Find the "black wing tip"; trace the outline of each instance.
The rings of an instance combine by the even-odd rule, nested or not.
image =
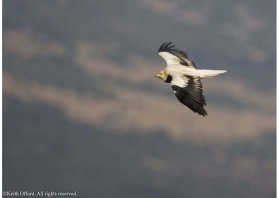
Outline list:
[[[203,117],[207,116],[207,111],[203,108],[201,109],[200,109],[195,113],[199,113],[198,114],[203,116]]]
[[[173,48],[176,46],[171,43],[173,42],[164,42],[160,47],[158,51],[159,52],[169,51],[173,49]]]
[[[188,66],[188,63],[183,60],[183,58],[186,58],[187,60],[188,56],[187,53],[178,49],[175,48],[176,45],[171,42],[164,42],[160,47],[158,51],[158,53],[161,52],[168,52],[174,55],[175,56],[177,56],[180,60],[181,58],[181,63],[186,66]],[[195,69],[195,64],[194,67]]]
[[[186,106],[195,113],[196,113],[203,116],[207,116],[207,112],[204,108],[205,105],[206,107],[206,102],[205,98],[202,93],[202,89],[201,92],[197,92],[191,88],[194,85],[192,81],[191,80],[187,83],[189,83],[188,87],[186,87],[182,88],[176,85],[173,85],[171,86],[174,91],[177,98],[182,104]],[[200,82],[200,86],[202,86],[202,85]]]
[[[200,106],[187,106],[186,104],[187,107],[195,113],[196,113],[204,117],[207,116],[207,111],[203,108],[205,107],[198,105]]]
[[[205,104],[206,106],[205,102],[204,105],[197,104],[195,105],[187,103],[183,102],[185,101],[180,101],[180,102],[189,108],[189,109],[195,113],[196,113],[204,117],[207,116],[207,112],[204,108]]]

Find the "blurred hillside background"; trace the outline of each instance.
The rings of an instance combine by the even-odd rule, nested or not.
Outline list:
[[[3,0],[3,190],[77,191],[79,197],[117,198],[140,197],[150,198],[175,197],[211,198],[221,197],[232,198],[239,197],[270,198],[276,196],[276,66],[276,1],[209,0],[205,1],[195,0],[121,0],[117,1],[103,0],[55,0],[51,1],[35,0]],[[161,43],[173,41],[179,49],[185,50],[199,68],[229,70],[226,74],[202,81],[207,104],[208,117],[203,117],[195,114],[178,102],[169,85],[154,78],[154,74],[165,67],[165,62],[156,54]]]

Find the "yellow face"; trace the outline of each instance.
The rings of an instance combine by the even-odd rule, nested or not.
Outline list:
[[[156,77],[162,80],[162,81],[166,81],[167,77],[165,70],[163,70],[161,71],[154,76]]]

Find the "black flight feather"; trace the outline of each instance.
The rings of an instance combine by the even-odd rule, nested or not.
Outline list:
[[[158,51],[158,53],[161,52],[167,52],[175,56],[180,60],[180,64],[182,65],[191,67],[196,68],[196,66],[194,62],[189,59],[188,60],[188,56],[186,52],[179,50],[175,48],[174,47],[176,46],[171,43],[173,42],[164,42],[161,46]]]
[[[199,114],[203,116],[206,116],[207,114],[206,109],[205,111],[204,107],[206,104],[205,97],[203,96],[202,85],[202,84],[199,78],[190,78],[188,82],[186,87],[180,87],[176,85],[172,85],[172,88],[175,92],[175,94],[177,98],[181,103],[185,105],[189,108],[194,112]]]

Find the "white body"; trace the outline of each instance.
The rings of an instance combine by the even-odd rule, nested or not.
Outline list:
[[[202,78],[206,78],[215,76],[219,74],[225,73],[227,71],[223,70],[213,70],[197,69],[189,67],[186,67],[182,65],[170,65],[165,68],[168,74],[169,74],[172,76],[176,76],[176,75],[180,76],[182,75],[195,77]]]
[[[183,60],[187,62],[190,66],[191,67],[185,67],[185,66],[180,64],[180,59],[172,54],[171,54],[168,52],[160,52],[159,55],[163,58],[164,58],[167,64],[166,70],[168,71],[166,72],[173,76],[172,74],[176,74],[174,75],[181,74],[179,75],[184,74],[185,76],[189,76],[203,78],[211,77],[227,72],[224,70],[207,70],[201,69],[199,70],[194,68],[193,62],[184,57]]]
[[[183,87],[187,85],[188,81],[188,77],[201,78],[199,79],[212,77],[226,72],[225,70],[209,70],[201,69],[199,70],[194,68],[188,67],[186,67],[182,65],[170,65],[165,68],[166,74],[173,76],[173,78],[171,84],[172,85],[177,85],[181,87]]]

